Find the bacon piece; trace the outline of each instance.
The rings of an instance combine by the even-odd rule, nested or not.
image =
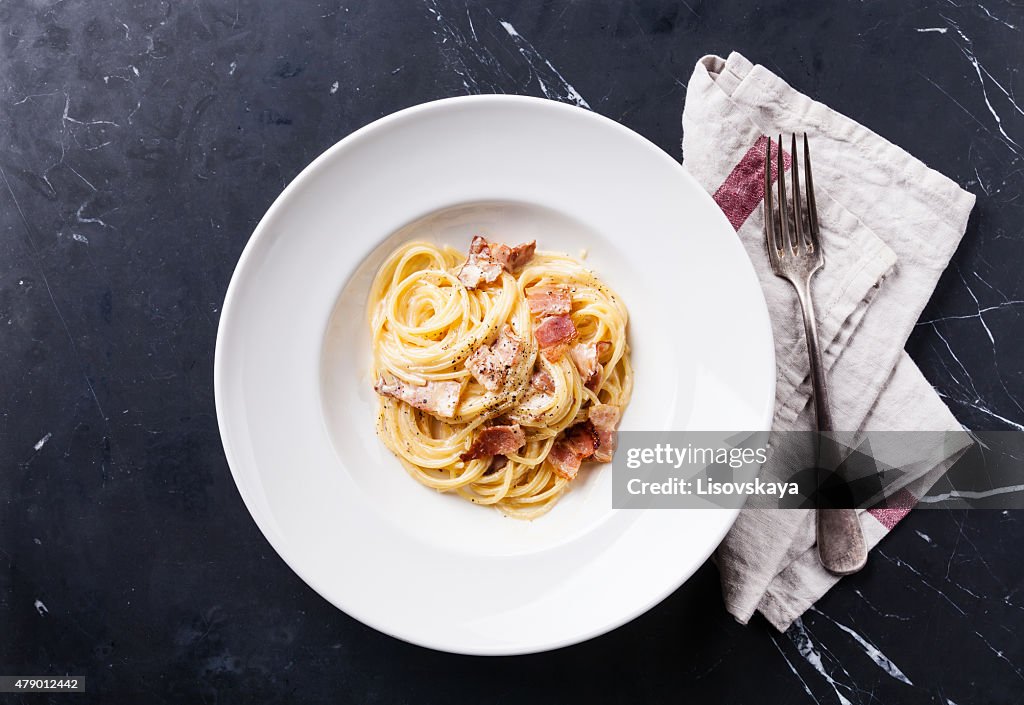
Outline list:
[[[510,371],[523,352],[523,341],[517,337],[509,325],[505,325],[495,343],[490,346],[484,345],[476,349],[466,360],[464,364],[478,382],[491,392],[498,391],[504,385]]]
[[[568,348],[568,343],[577,337],[578,333],[569,315],[550,316],[543,319],[535,329],[534,333],[542,352],[546,359],[553,362],[559,360],[565,353]]]
[[[597,450],[599,445],[598,432],[589,420],[582,423],[576,424],[565,431],[564,438],[553,445],[548,457],[555,472],[565,478],[571,480],[576,476],[583,460],[593,456]]]
[[[530,379],[530,383],[533,388],[541,392],[550,393],[555,392],[555,386],[554,381],[550,374],[542,368],[534,372]]]
[[[511,247],[502,243],[491,243],[492,258],[497,262],[507,271],[514,273],[528,262],[534,255],[536,247],[536,240]]]
[[[555,473],[568,480],[573,480],[580,468],[582,462],[582,458],[574,452],[566,443],[559,441],[553,445],[547,457],[548,462],[550,463]]]
[[[566,342],[540,351],[544,358],[553,363],[555,363],[562,359],[570,347]]]
[[[597,433],[599,443],[594,455],[594,459],[600,462],[611,462],[617,443],[616,427],[621,417],[621,412],[618,406],[606,404],[596,404],[589,410],[588,419]]]
[[[599,446],[600,440],[597,432],[593,424],[588,420],[575,425],[566,430],[564,442],[578,455],[583,459],[588,458],[594,454]]]
[[[556,285],[535,285],[526,290],[528,305],[531,312],[536,315],[557,315],[568,314],[571,309],[571,296],[569,287]]]
[[[511,247],[502,243],[491,243],[481,236],[477,235],[472,239],[467,260],[458,273],[458,279],[469,288],[478,288],[480,284],[493,282],[500,277],[502,270],[514,273],[533,257],[536,246],[536,240]]]
[[[525,435],[521,427],[517,424],[512,425],[494,426],[483,429],[474,440],[468,450],[460,455],[461,460],[468,461],[480,458],[504,455],[515,452],[526,443]]]
[[[569,354],[579,373],[580,377],[586,386],[590,386],[592,379],[600,377],[601,365],[598,360],[598,352],[595,345],[589,344],[577,343],[570,348]]]
[[[600,382],[603,370],[599,359],[611,346],[610,341],[600,341],[588,344],[576,343],[569,351],[570,356],[576,367],[584,383],[588,388],[595,389]]]
[[[474,256],[491,257],[491,253],[488,241],[482,236],[477,235],[472,238],[468,252],[470,257]]]
[[[458,273],[458,278],[467,288],[476,288],[483,282],[489,283],[495,281],[501,275],[502,265],[493,258],[492,252],[486,239],[480,236],[474,236],[470,246],[467,260]]]
[[[418,386],[408,384],[396,379],[389,383],[382,375],[374,386],[375,391],[379,394],[389,396],[407,403],[416,408],[447,418],[454,417],[463,386],[458,382],[452,381],[428,382],[424,385]]]
[[[615,446],[615,426],[618,422],[620,414],[618,407],[611,405],[597,404],[591,410],[588,420],[574,425],[565,431],[563,439],[556,442],[549,453],[548,458],[557,474],[571,480],[576,476],[582,461],[592,457],[601,462],[610,462]]]
[[[578,334],[571,318],[567,315],[545,317],[535,329],[535,336],[542,349],[573,340]]]

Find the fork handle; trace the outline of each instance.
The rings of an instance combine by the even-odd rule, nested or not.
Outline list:
[[[810,277],[802,285],[796,286],[799,301],[801,306],[806,340],[810,362],[811,379],[816,420],[816,426],[819,433],[831,433],[834,428],[825,380],[824,370],[818,337],[813,302],[810,292]]]
[[[837,575],[847,575],[858,571],[865,565],[867,558],[866,544],[856,511],[851,508],[819,508],[816,513],[816,536],[820,563],[830,572]],[[834,429],[817,331],[812,298],[810,294],[810,276],[802,284],[795,287],[800,301],[811,370],[811,379],[818,437],[818,466],[831,470],[838,467],[839,454],[830,435]]]

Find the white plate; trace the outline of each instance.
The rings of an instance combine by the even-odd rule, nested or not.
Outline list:
[[[556,648],[601,634],[639,615],[671,593],[705,561],[737,516],[732,510],[612,510],[609,466],[588,472],[549,514],[529,524],[423,487],[410,478],[374,435],[376,401],[368,375],[370,356],[365,308],[369,282],[385,255],[401,241],[419,237],[463,247],[475,231],[513,242],[536,238],[541,248],[588,254],[586,263],[619,292],[628,307],[636,384],[623,429],[767,430],[771,417],[775,378],[772,340],[766,307],[752,267],[726,219],[704,190],[669,156],[633,132],[595,113],[549,101],[508,95],[447,99],[404,110],[357,131],[322,154],[287,187],[259,224],[241,257],[227,293],[218,333],[215,367],[217,413],[225,452],[243,500],[270,543],[303,580],[339,608],[376,629],[408,641],[441,650],[475,654],[516,654]]]

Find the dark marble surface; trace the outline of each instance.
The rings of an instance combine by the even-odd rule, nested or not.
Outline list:
[[[514,0],[379,0],[348,3],[210,1],[160,2],[17,1],[0,7],[0,674],[84,674],[92,692],[74,702],[531,702],[1010,703],[1024,701],[1024,564],[1020,558],[1023,516],[1006,512],[917,511],[884,542],[864,572],[846,580],[786,635],[774,634],[762,620],[743,628],[723,612],[715,568],[709,564],[658,608],[610,634],[555,653],[508,659],[458,658],[401,643],[358,624],[314,594],[278,559],[244,509],[225,464],[214,416],[212,361],[219,308],[235,262],[255,224],[283,186],[328,145],[377,117],[416,103],[471,92],[558,93],[555,70],[597,111],[625,123],[678,158],[685,84],[699,55],[737,50],[909,150],[979,196],[968,233],[907,348],[969,428],[1021,430],[1024,220],[1024,94],[1024,11],[1019,2],[764,2]],[[523,39],[516,42],[499,22],[509,22]]]

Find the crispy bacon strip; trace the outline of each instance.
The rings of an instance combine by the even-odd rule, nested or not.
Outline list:
[[[559,315],[568,314],[571,309],[571,295],[569,287],[557,285],[535,285],[525,291],[530,312],[536,315]]]
[[[616,405],[598,404],[591,408],[586,421],[576,424],[565,431],[564,437],[553,445],[547,458],[556,474],[570,480],[576,476],[583,461],[589,458],[599,462],[611,462],[617,442],[616,427],[622,414]]]
[[[577,475],[583,459],[571,449],[566,443],[559,441],[553,445],[547,457],[547,459],[556,474],[568,480],[572,480]]]
[[[492,252],[486,239],[480,236],[474,236],[471,243],[467,260],[458,273],[458,279],[469,288],[477,288],[483,282],[489,283],[495,281],[501,275],[502,265],[493,258]]]
[[[484,345],[476,349],[466,360],[464,364],[478,382],[491,392],[497,391],[503,387],[512,368],[517,362],[523,351],[523,341],[517,337],[510,326],[505,325],[494,344],[490,346]]]
[[[568,348],[568,344],[577,337],[578,333],[571,319],[567,314],[558,316],[550,316],[543,319],[535,329],[534,334],[542,353],[550,361],[555,362],[563,356]]]
[[[600,462],[611,462],[617,443],[617,434],[616,429],[621,417],[621,412],[618,406],[606,404],[597,404],[590,408],[588,419],[597,433],[599,443],[594,455],[594,459]]]
[[[534,372],[530,379],[530,383],[533,388],[541,392],[548,393],[553,393],[555,389],[554,381],[550,374],[542,368]]]
[[[458,273],[458,279],[469,288],[477,288],[483,283],[492,283],[500,277],[502,270],[514,273],[533,257],[536,246],[535,241],[511,247],[502,243],[491,243],[481,236],[477,235],[472,238],[467,260]]]
[[[441,417],[449,418],[453,417],[461,395],[462,385],[456,381],[428,382],[422,386],[411,385],[396,379],[389,383],[382,375],[374,386],[375,391],[379,394],[389,396],[407,403],[416,408],[433,413]]]
[[[511,425],[493,426],[483,429],[476,437],[468,450],[460,455],[461,460],[468,461],[484,457],[503,456],[516,451],[526,443],[525,435],[521,427],[517,424]]]
[[[536,240],[511,247],[502,243],[491,243],[492,257],[506,270],[513,274],[528,262],[534,255],[536,247]]]
[[[563,439],[556,442],[549,453],[548,458],[555,472],[566,479],[572,480],[576,475],[581,465],[582,461],[594,455],[598,448],[599,442],[598,434],[590,420],[572,426],[566,430]]]
[[[593,424],[588,420],[575,425],[566,430],[564,442],[569,446],[571,450],[583,459],[589,458],[597,451],[600,441],[598,434]]]

